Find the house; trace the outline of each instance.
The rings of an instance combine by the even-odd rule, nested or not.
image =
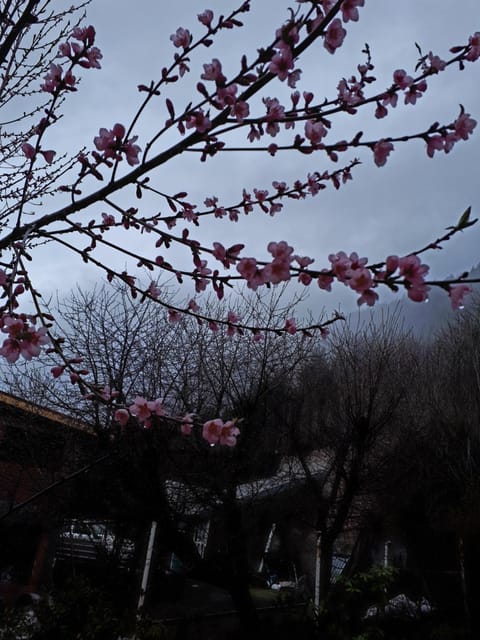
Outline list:
[[[65,478],[98,455],[98,439],[90,427],[57,412],[39,406],[0,391],[0,597],[10,601],[25,592],[34,592],[45,578],[50,566],[62,502],[69,500],[68,491],[62,490]]]

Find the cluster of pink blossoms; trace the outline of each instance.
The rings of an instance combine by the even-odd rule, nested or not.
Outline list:
[[[287,25],[277,30],[276,35],[277,39],[274,46],[274,53],[269,64],[268,70],[275,75],[282,81],[287,81],[288,86],[294,89],[299,78],[302,70],[294,69],[294,49],[300,38],[296,25]],[[328,26],[324,35],[324,46],[327,51],[332,54],[342,45],[347,32],[343,27],[342,22],[357,21],[359,17],[358,8],[364,5],[364,0],[344,0],[341,6],[342,18],[335,18]],[[310,25],[310,30],[317,28],[324,19],[326,14],[332,9],[335,4],[336,0],[321,0],[317,7],[317,15]]]
[[[95,39],[95,31],[94,26],[90,26],[83,28],[76,27],[72,32],[72,39],[80,41],[62,43],[59,47],[58,58],[68,58],[73,64],[77,64],[85,68],[102,68],[99,61],[103,58],[101,52],[97,47],[93,46]],[[73,75],[71,69],[64,71],[61,65],[52,63],[41,87],[45,92],[54,93],[59,89],[72,91],[76,91],[75,87],[77,80]]]
[[[117,410],[114,415],[114,420],[124,428],[132,416],[138,420],[146,429],[152,427],[152,418],[155,416],[160,417],[165,415],[164,407],[160,399],[149,401],[138,395],[132,404],[127,408]],[[224,422],[219,418],[203,423],[202,436],[210,445],[218,444],[231,447],[235,446],[237,437],[240,433],[240,431],[233,421]],[[178,419],[181,433],[186,436],[191,434],[194,424],[194,414],[189,413]]]
[[[97,47],[93,46],[95,41],[95,31],[94,26],[90,25],[83,28],[79,27],[73,28],[72,37],[82,43],[72,42],[68,42],[60,45],[58,57],[66,57],[75,63],[77,63],[84,68],[92,68],[101,69],[100,61],[103,57],[101,52]]]
[[[253,290],[264,284],[277,284],[283,281],[288,281],[291,276],[290,270],[292,262],[297,257],[292,255],[294,249],[284,241],[278,242],[270,242],[267,247],[273,258],[272,262],[266,265],[262,268],[258,265],[255,258],[242,258],[238,263],[237,270],[240,274],[247,282],[247,286]]]
[[[427,153],[429,157],[433,157],[435,151],[443,151],[449,154],[455,143],[461,140],[467,140],[475,128],[477,123],[469,114],[462,112],[453,125],[453,130],[449,131],[445,131],[440,134],[438,134],[427,136]]]
[[[230,447],[236,446],[236,439],[240,432],[234,421],[230,421],[224,422],[220,419],[213,419],[204,423],[202,431],[202,436],[210,445],[214,445],[218,444]]]
[[[237,270],[247,282],[247,286],[254,290],[265,284],[275,284],[292,279],[292,262],[297,262],[298,281],[307,286],[316,278],[318,287],[326,291],[331,291],[332,284],[336,280],[360,294],[356,304],[373,306],[379,297],[375,290],[381,282],[396,288],[400,284],[404,286],[410,299],[415,302],[427,301],[430,287],[424,281],[429,269],[415,253],[402,257],[391,255],[386,258],[384,270],[380,271],[368,267],[368,258],[364,257],[360,258],[355,251],[348,255],[342,251],[327,256],[331,265],[330,269],[324,268],[318,273],[307,270],[314,259],[293,255],[293,248],[284,241],[269,243],[268,248],[273,257],[272,262],[261,267],[254,258],[242,258],[238,261]],[[467,284],[460,284],[447,287],[452,307],[456,309],[462,306],[464,296],[472,291]],[[293,335],[296,331],[295,319],[291,318],[286,321],[284,330]]]
[[[163,416],[165,412],[163,405],[160,399],[149,401],[140,396],[137,396],[132,404],[126,409],[118,409],[114,415],[114,419],[122,426],[126,425],[131,416],[134,416],[146,428],[150,428],[152,425],[151,421],[153,416]]]
[[[27,159],[31,160],[36,157],[37,152],[33,146],[29,143],[24,143],[21,148],[24,154]],[[55,150],[51,150],[43,151],[39,146],[38,151],[44,158],[47,164],[51,164],[53,161],[56,154]]]
[[[40,354],[41,350],[41,346],[48,344],[50,340],[48,336],[46,327],[37,328],[25,314],[21,314],[16,317],[9,315],[2,316],[0,319],[1,332],[8,334],[8,338],[4,341],[0,351],[0,355],[4,357],[10,363],[14,363],[21,356],[26,360],[30,360]]]
[[[134,144],[138,139],[137,135],[125,141],[124,139],[126,131],[122,124],[116,123],[111,131],[104,128],[99,129],[99,136],[94,138],[94,143],[98,151],[103,152],[103,159],[122,160],[122,154],[124,154],[129,165],[133,166],[140,163],[138,156],[141,150],[139,146]]]
[[[365,303],[370,306],[373,306],[378,298],[378,294],[372,289],[376,286],[371,272],[366,266],[368,258],[359,258],[357,252],[352,252],[348,257],[345,252],[341,251],[335,254],[330,254],[328,258],[331,264],[331,271],[321,275],[318,280],[319,287],[323,289],[329,290],[334,277],[340,282],[342,282],[356,292],[361,294],[357,302],[360,305]]]
[[[75,85],[76,83],[76,78],[72,73],[70,69],[65,72],[61,66],[53,63],[51,63],[47,74],[44,78],[44,82],[41,86],[42,90],[48,93],[54,93],[59,88],[65,89],[71,91],[76,91]]]
[[[238,91],[238,86],[234,83],[226,84],[226,79],[222,72],[222,66],[220,61],[215,58],[208,64],[204,64],[204,73],[200,76],[203,80],[216,82],[216,93],[213,102],[214,106],[218,109],[230,108],[230,114],[234,117],[241,123],[249,114],[249,107],[248,103],[237,99],[236,95]]]
[[[425,277],[429,270],[429,267],[421,262],[420,258],[416,255],[410,255],[400,258],[397,256],[393,255],[387,257],[385,265],[385,277],[389,277],[394,276],[397,272],[407,282],[407,294],[410,299],[415,302],[423,302],[427,300],[430,287],[425,284]]]
[[[293,50],[294,46],[298,43],[299,39],[298,31],[295,25],[291,25],[277,30],[276,34],[277,40],[275,44],[275,52],[269,64],[268,70],[275,75],[282,81],[287,80],[288,87],[295,88],[296,83],[299,79],[300,74],[300,70],[294,70]]]

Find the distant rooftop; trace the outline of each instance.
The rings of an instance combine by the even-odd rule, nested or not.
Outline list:
[[[4,392],[0,392],[0,408],[2,404],[32,415],[40,417],[67,427],[87,432],[94,433],[93,429],[86,423],[81,422],[59,412],[41,406],[26,400]]]

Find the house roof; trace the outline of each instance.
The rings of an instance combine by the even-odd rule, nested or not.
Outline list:
[[[296,485],[305,483],[306,477],[304,468],[297,458],[284,458],[281,463],[278,470],[274,475],[245,483],[238,486],[237,491],[237,498],[241,500],[256,499],[267,497],[281,492]],[[310,473],[314,477],[324,473],[328,466],[329,458],[329,453],[325,450],[314,452],[307,457],[306,464]]]
[[[297,458],[284,458],[275,474],[271,476],[244,483],[238,486],[236,490],[237,499],[241,501],[260,500],[274,496],[301,484],[305,483],[306,475],[303,467]],[[190,485],[181,481],[171,479],[166,481],[166,489],[169,500],[173,507],[185,516],[193,516],[207,513],[220,500],[214,498],[207,489]],[[313,452],[306,461],[309,470],[312,475],[317,477],[327,469],[330,457],[329,453],[325,450]]]
[[[78,430],[89,433],[93,435],[95,431],[86,423],[81,422],[59,412],[46,408],[34,403],[7,393],[0,391],[0,407],[4,405],[28,414],[31,416],[37,416],[54,423],[60,424],[69,428]]]

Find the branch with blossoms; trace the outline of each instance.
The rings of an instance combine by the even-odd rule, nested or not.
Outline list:
[[[114,415],[114,420],[119,424],[121,428],[125,429],[129,421],[133,418],[147,429],[151,428],[159,418],[165,415],[165,410],[163,404],[160,399],[150,401],[138,395],[132,404],[127,408],[123,408],[117,409]],[[206,421],[201,425],[202,433],[202,438],[212,446],[217,445],[232,447],[236,446],[236,440],[240,433],[236,420],[224,421],[219,418]],[[179,427],[181,433],[185,436],[190,436],[196,422],[194,414],[189,413],[177,418],[168,417],[168,420],[176,422]]]
[[[446,289],[454,308],[461,306],[471,280],[427,281],[428,266],[421,262],[419,255],[448,241],[452,235],[475,224],[467,211],[456,226],[432,244],[405,256],[389,255],[385,261],[369,265],[367,259],[340,251],[328,255],[329,267],[312,269],[314,258],[295,253],[287,240],[267,244],[270,260],[246,256],[243,241],[227,247],[215,241],[207,245],[191,237],[189,224],[196,228],[207,217],[236,222],[241,215],[260,212],[274,218],[291,201],[317,195],[330,184],[337,189],[352,179],[360,158],[347,159],[341,168],[312,171],[288,184],[283,178],[272,182],[273,191],[261,184],[229,203],[221,203],[216,195],[206,195],[202,207],[191,201],[186,191],[169,193],[157,184],[155,170],[187,152],[198,153],[203,163],[219,153],[256,151],[273,155],[285,151],[321,156],[329,163],[337,163],[342,153],[370,151],[377,166],[384,166],[396,143],[422,141],[430,158],[438,151],[449,153],[457,142],[469,140],[477,124],[462,105],[459,116],[447,125],[436,122],[424,130],[365,141],[361,130],[350,140],[334,139],[334,117],[340,114],[354,115],[374,105],[373,118],[386,118],[402,96],[405,106],[413,106],[426,94],[429,82],[454,65],[461,69],[480,58],[480,32],[473,33],[464,45],[453,47],[447,60],[432,52],[421,55],[414,73],[396,68],[390,87],[368,94],[367,88],[376,82],[370,48],[365,47],[366,60],[350,78],[339,79],[336,95],[318,102],[313,91],[298,91],[302,75],[299,63],[306,51],[318,45],[326,56],[334,55],[344,42],[349,24],[358,22],[364,0],[302,0],[265,46],[259,48],[250,60],[243,54],[237,71],[228,78],[219,57],[205,63],[195,88],[196,98],[186,105],[176,105],[168,96],[162,106],[165,120],[142,141],[136,132],[140,121],[153,111],[157,123],[161,91],[189,77],[191,57],[214,45],[219,34],[240,29],[251,4],[247,1],[223,17],[208,9],[197,16],[203,33],[196,38],[183,26],[169,37],[175,50],[171,63],[162,68],[158,79],[137,85],[142,101],[128,124],[114,123],[99,127],[98,135],[73,159],[58,159],[48,141],[52,128],[61,127],[61,110],[77,91],[79,70],[100,70],[102,56],[93,26],[75,26],[44,70],[43,81],[33,89],[49,96],[40,109],[29,112],[34,121],[19,145],[10,147],[5,158],[21,151],[20,171],[8,171],[8,196],[2,212],[0,283],[4,301],[0,309],[0,330],[7,335],[0,352],[9,362],[35,358],[48,344],[60,361],[52,370],[54,377],[69,371],[72,380],[100,402],[113,402],[113,395],[90,387],[80,362],[63,353],[61,338],[54,336],[54,318],[47,313],[27,267],[38,244],[55,243],[104,272],[108,279],[127,283],[133,296],[140,295],[163,305],[172,323],[190,314],[216,331],[223,326],[229,335],[251,333],[256,340],[263,332],[288,333],[320,331],[324,336],[339,316],[315,325],[299,326],[292,316],[281,326],[256,327],[246,324],[230,310],[220,319],[203,314],[195,297],[183,308],[163,299],[158,283],[162,274],[174,275],[180,283],[191,279],[198,295],[211,287],[219,299],[240,280],[253,290],[297,279],[305,287],[315,282],[321,290],[330,291],[337,280],[359,295],[358,304],[375,305],[381,285],[395,292],[403,287],[412,301],[424,301],[432,285]],[[153,416],[164,416],[160,401],[140,399],[118,414],[120,423],[133,417],[146,427]],[[0,37],[0,55],[12,37],[26,37],[28,27],[36,21],[37,2],[24,2],[24,18]],[[235,424],[213,422],[205,431],[206,440],[229,445],[237,435]],[[176,246],[191,256],[192,268],[180,268],[157,252],[161,246],[166,251]],[[68,203],[44,213],[40,205],[45,195],[68,196]],[[159,197],[162,209],[155,213],[141,211],[144,192]],[[266,93],[267,86],[288,86],[290,105]],[[131,236],[136,233],[152,239],[151,245],[144,241],[141,252],[131,249]],[[137,269],[147,269],[152,277],[147,288],[139,284]],[[134,268],[114,269],[113,256],[122,255]],[[27,293],[36,311],[25,315],[19,308]],[[112,263],[95,254],[98,246],[111,251]],[[245,132],[248,145],[237,144],[239,132]],[[179,224],[187,225],[178,234],[171,231]],[[30,80],[38,82],[38,72]]]

